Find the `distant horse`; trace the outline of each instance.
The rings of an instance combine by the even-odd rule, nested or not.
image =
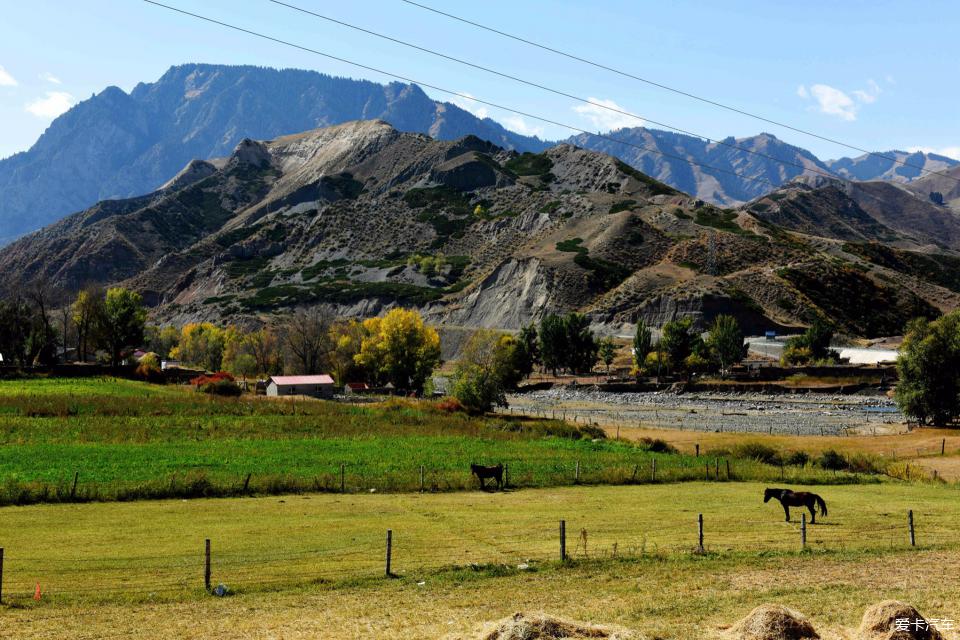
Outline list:
[[[814,524],[816,515],[815,506],[818,507],[823,516],[827,516],[827,507],[825,501],[817,494],[806,492],[795,492],[789,489],[773,488],[766,488],[764,495],[764,503],[768,502],[771,498],[775,498],[780,501],[784,509],[786,517],[786,521],[790,523],[790,517],[789,506],[809,508],[811,516],[811,524]]]
[[[487,466],[471,464],[471,471],[479,480],[481,490],[485,489],[485,479],[492,478],[496,481],[498,490],[502,487],[503,479],[503,473],[504,469],[503,464],[498,464],[494,466]]]

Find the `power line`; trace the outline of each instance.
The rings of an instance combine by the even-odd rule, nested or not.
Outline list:
[[[832,173],[809,167],[801,163],[776,157],[745,147],[722,140],[718,140],[637,114],[572,94],[481,65],[374,31],[279,0],[267,0],[275,4],[339,25],[398,44],[473,68],[514,81],[615,113],[627,116],[642,122],[647,122],[684,134],[704,139],[710,143],[721,145],[770,160],[779,164],[796,167],[803,172],[809,172],[833,179],[839,177]]]
[[[955,180],[960,182],[960,178],[914,165],[882,153],[872,151],[829,137],[756,114],[658,82],[600,63],[512,34],[497,29],[411,0],[401,0],[408,4],[499,35],[567,58],[689,98],[742,115],[824,141],[880,158],[926,173]]]
[[[525,117],[618,143],[645,150],[692,165],[732,175],[745,180],[768,184],[775,189],[781,186],[765,178],[747,176],[734,171],[710,165],[676,155],[667,153],[653,147],[638,144],[604,134],[595,134],[588,130],[485,100],[470,95],[447,89],[375,67],[353,61],[275,37],[161,3],[154,0],[141,0],[146,3],[201,20],[276,43],[288,46],[333,60],[410,83],[430,88],[451,95],[476,102]]]

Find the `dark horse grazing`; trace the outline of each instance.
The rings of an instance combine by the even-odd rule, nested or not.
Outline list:
[[[484,466],[475,464],[471,464],[471,473],[477,477],[480,483],[480,488],[485,490],[485,479],[492,478],[496,481],[498,490],[502,487],[504,469],[503,464],[498,464],[494,466]]]
[[[768,502],[772,497],[778,499],[781,503],[784,509],[786,517],[786,521],[790,522],[790,516],[789,507],[805,507],[809,509],[811,516],[811,524],[814,524],[816,515],[815,506],[818,507],[823,516],[827,516],[827,508],[824,500],[819,495],[807,492],[795,492],[789,489],[771,488],[766,488],[764,495],[764,503]]]

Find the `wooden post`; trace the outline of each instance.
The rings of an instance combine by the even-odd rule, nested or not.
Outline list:
[[[651,464],[651,481],[655,482],[656,480],[656,458],[653,458]]]
[[[385,574],[388,578],[392,576],[391,568],[392,554],[392,530],[388,529],[386,533],[386,551]]]
[[[580,462],[578,459],[576,462],[574,483],[579,483],[580,479]]]
[[[730,464],[729,459],[725,459],[726,467],[726,474],[727,480],[730,480],[731,478]]]
[[[565,520],[560,520],[559,531],[560,529],[560,556],[561,562],[565,562],[567,557],[566,552],[566,524]]]
[[[806,515],[804,512],[801,516],[801,548],[804,549],[806,548],[806,535],[807,531],[806,520]]]
[[[913,511],[909,509],[908,514],[909,533],[910,541],[911,546],[916,546],[915,537],[915,531],[914,524]]]
[[[782,462],[781,462],[780,466],[781,476],[781,480],[784,480],[785,474],[784,466]]]
[[[633,471],[632,477],[631,478],[631,482],[635,482],[637,474],[638,473],[639,465],[635,465]]]
[[[208,592],[211,591],[211,543],[210,539],[205,539],[205,563],[204,580],[205,588]]]
[[[719,481],[719,459],[715,459],[715,479]]]
[[[703,519],[703,515],[701,512],[698,516],[698,546],[697,548],[698,552],[704,552],[704,540]]]
[[[696,445],[695,443],[695,456],[698,457],[699,457],[700,453],[700,446],[698,442]]]
[[[419,490],[422,494],[424,491],[424,466],[420,464],[420,469],[419,480],[420,488]]]
[[[345,464],[341,462],[340,469],[340,492],[345,494]]]
[[[946,438],[942,439],[941,448],[941,455],[945,455],[945,439]]]
[[[79,471],[76,471],[72,487],[70,496],[71,500],[75,499],[77,486],[78,483]]]
[[[620,428],[619,424],[617,425],[616,440],[620,441],[619,440],[620,438]]]
[[[249,484],[251,477],[252,473],[248,473],[246,477],[245,478],[243,485],[242,493],[246,494],[247,493],[249,488]]]
[[[2,603],[2,589],[3,567],[4,549],[0,546],[0,603]]]
[[[705,479],[708,480],[710,479],[710,475],[709,472],[710,468],[709,465],[709,461],[705,462]]]

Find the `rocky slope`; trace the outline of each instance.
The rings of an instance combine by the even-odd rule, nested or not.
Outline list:
[[[908,152],[893,150],[880,153],[879,155],[865,154],[855,158],[844,158],[826,161],[825,165],[833,172],[843,178],[860,181],[882,181],[906,183],[929,176],[931,172],[941,173],[960,166],[960,161],[937,154],[921,152]]]
[[[850,334],[871,336],[898,333],[907,319],[960,306],[950,257],[927,258],[910,250],[919,243],[876,218],[833,185],[793,185],[769,200],[782,203],[799,195],[842,206],[833,217],[850,219],[839,227],[824,222],[830,211],[804,204],[774,215],[758,201],[743,209],[720,209],[653,179],[613,157],[563,144],[538,154],[513,152],[471,135],[451,142],[399,131],[382,121],[359,121],[264,141],[242,140],[222,162],[192,162],[157,192],[131,199],[104,202],[0,249],[0,294],[41,281],[68,291],[90,283],[122,283],[143,292],[158,322],[209,319],[231,322],[266,322],[302,305],[325,305],[339,315],[371,315],[393,305],[415,306],[445,328],[485,326],[514,329],[549,312],[584,311],[608,331],[624,331],[640,317],[655,324],[689,314],[703,327],[718,313],[734,313],[749,332],[799,326],[820,315],[834,318]],[[878,237],[903,247],[893,256],[868,251]],[[929,278],[923,259],[934,260],[941,271]]]
[[[473,133],[507,148],[540,151],[548,145],[538,140],[511,132],[489,119],[480,119],[454,105],[431,100],[418,86],[395,83],[384,85],[292,69],[280,70],[256,67],[191,64],[172,67],[156,82],[140,84],[128,94],[114,86],[80,103],[54,121],[31,149],[0,161],[0,245],[104,199],[129,197],[156,190],[192,159],[208,159],[227,155],[242,138],[264,139],[358,119],[382,118],[401,130],[425,133],[440,139],[454,139]]]

